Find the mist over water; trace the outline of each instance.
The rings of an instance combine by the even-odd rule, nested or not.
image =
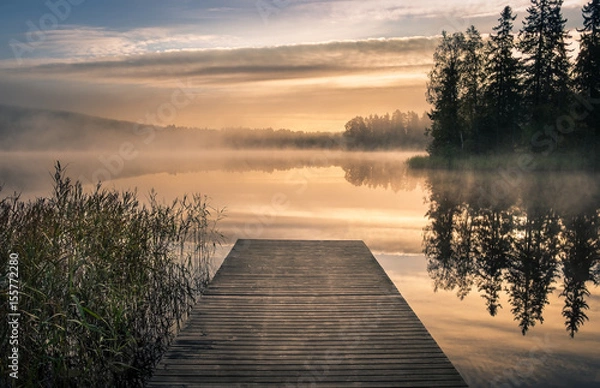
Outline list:
[[[54,163],[59,160],[63,166],[67,166],[70,177],[81,179],[83,183],[94,184],[99,180],[108,182],[156,174],[175,175],[185,173],[218,172],[227,173],[246,173],[250,172],[271,173],[306,168],[317,169],[321,168],[340,167],[344,172],[344,178],[354,186],[361,186],[389,188],[396,192],[400,190],[414,189],[417,181],[414,172],[409,177],[409,170],[403,161],[415,152],[390,152],[382,153],[360,152],[349,152],[326,150],[305,151],[301,150],[234,150],[223,148],[208,150],[179,150],[175,151],[166,149],[150,152],[139,152],[128,160],[109,150],[95,151],[0,151],[3,162],[0,166],[0,181],[5,183],[6,188],[17,190],[27,196],[30,192],[47,187]]]
[[[53,162],[59,159],[70,177],[82,180],[90,191],[94,185],[92,177],[101,170],[110,172],[103,186],[120,190],[137,188],[142,199],[153,188],[165,202],[187,193],[199,192],[208,195],[214,208],[225,208],[226,217],[220,225],[228,240],[216,259],[219,263],[237,238],[344,239],[364,240],[422,321],[470,384],[480,387],[494,383],[500,386],[593,386],[600,381],[596,371],[600,369],[600,298],[597,285],[600,277],[598,232],[600,201],[600,178],[589,173],[559,173],[525,174],[509,181],[501,172],[471,173],[410,171],[404,161],[416,153],[400,152],[367,153],[321,150],[179,150],[166,147],[161,151],[141,152],[129,160],[119,160],[109,151],[0,151],[0,182],[4,182],[3,197],[17,190],[26,199],[49,194]]]

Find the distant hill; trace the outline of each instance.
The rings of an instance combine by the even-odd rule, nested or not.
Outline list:
[[[219,147],[226,148],[340,148],[341,133],[337,134],[318,132],[300,132],[283,129],[277,130],[270,129],[229,128],[221,130],[166,126],[141,125],[133,122],[101,118],[78,113],[0,105],[0,150],[26,151],[67,150],[87,150],[116,149],[126,141],[149,150],[171,150],[184,149],[189,150]]]
[[[0,105],[0,150],[71,150],[75,149],[82,150],[103,148],[127,141],[131,141],[134,137],[133,128],[134,124],[130,122],[107,119],[71,112],[47,110]]]

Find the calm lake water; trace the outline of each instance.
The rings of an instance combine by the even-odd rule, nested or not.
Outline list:
[[[600,281],[600,176],[580,173],[524,174],[517,169],[481,174],[411,171],[403,164],[410,153],[351,153],[318,151],[203,151],[192,154],[141,155],[122,164],[115,162],[105,187],[121,189],[136,188],[143,197],[153,187],[167,202],[184,193],[198,192],[208,195],[214,208],[226,208],[226,218],[219,224],[229,241],[218,251],[217,267],[237,238],[312,239],[363,239],[426,327],[471,386],[536,387],[566,386],[577,387],[600,387],[600,294],[597,285]],[[60,159],[74,178],[89,179],[105,167],[93,153],[63,155],[48,153],[0,153],[0,183],[5,182],[3,196],[14,190],[22,191],[25,199],[50,193],[52,160]]]

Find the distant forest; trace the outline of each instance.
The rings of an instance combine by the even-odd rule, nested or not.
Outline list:
[[[516,16],[510,6],[504,8],[489,39],[484,40],[474,25],[465,32],[445,33],[434,55],[434,64],[429,76],[427,99],[433,106],[430,116],[433,125],[427,131],[432,140],[428,147],[429,155],[448,159],[463,155],[485,154],[520,150],[548,154],[556,151],[573,153],[594,159],[598,166],[600,149],[600,0],[593,0],[582,8],[584,23],[580,31],[579,50],[567,43],[571,37],[565,28],[566,20],[562,15],[562,0],[532,0],[518,35],[513,32]]]
[[[425,112],[420,116],[414,112],[403,112],[396,110],[393,114],[375,115],[352,118],[345,126],[345,132],[309,132],[267,128],[263,129],[238,128],[210,129],[170,126],[161,126],[106,119],[75,113],[0,105],[0,150],[12,151],[27,150],[45,151],[52,150],[118,150],[125,142],[132,143],[136,150],[160,151],[169,150],[189,151],[218,148],[237,149],[319,149],[358,150],[425,149],[428,140],[424,133],[431,122]]]
[[[346,139],[346,146],[351,149],[375,149],[406,148],[423,149],[426,147],[428,139],[424,136],[424,130],[431,125],[431,121],[426,113],[419,116],[416,112],[410,111],[405,113],[397,110],[390,116],[387,112],[384,116],[372,115],[365,118],[358,116],[349,121],[345,126],[344,138]]]
[[[271,148],[323,149],[374,150],[409,149],[417,149],[424,150],[429,142],[424,132],[432,124],[426,112],[420,115],[412,111],[404,112],[397,110],[391,114],[387,113],[380,116],[376,114],[365,117],[358,116],[345,123],[345,132],[314,132],[294,131],[287,129],[276,129],[225,128],[221,130],[200,130],[192,128],[166,127],[178,138],[183,137],[188,138],[203,137],[209,133],[213,141],[226,148],[244,149]]]

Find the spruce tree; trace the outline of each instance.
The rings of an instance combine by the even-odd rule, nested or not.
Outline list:
[[[580,50],[575,67],[575,82],[577,90],[583,98],[595,104],[588,104],[595,107],[586,118],[587,128],[588,126],[586,144],[595,144],[600,142],[600,108],[597,103],[600,98],[600,0],[593,0],[583,7],[584,28],[581,31]]]
[[[464,149],[465,134],[464,125],[461,119],[459,94],[461,83],[461,76],[465,38],[463,33],[446,34],[445,30],[442,34],[442,40],[434,54],[434,65],[432,70],[429,74],[429,81],[427,85],[427,101],[434,106],[429,116],[433,122],[427,132],[433,138],[428,150],[431,155],[450,157]]]
[[[594,0],[583,7],[584,28],[581,30],[580,51],[575,68],[576,82],[577,89],[587,97],[596,98],[600,98],[600,0]]]
[[[490,37],[487,47],[488,59],[486,64],[487,76],[485,95],[486,105],[486,111],[489,116],[489,125],[483,135],[489,147],[496,145],[514,145],[519,139],[520,135],[519,131],[520,111],[522,97],[520,91],[520,64],[518,59],[514,57],[515,44],[513,32],[513,23],[516,18],[510,7],[506,6],[503,10],[497,26],[493,28],[494,33]]]
[[[528,13],[521,34],[521,41],[519,46],[525,59],[524,66],[525,73],[524,82],[524,88],[529,105],[532,111],[534,123],[540,124],[553,122],[557,114],[565,110],[570,87],[570,66],[566,40],[569,36],[565,29],[566,19],[563,18],[561,8],[563,0],[532,0],[532,5],[527,9]]]
[[[462,121],[465,126],[465,136],[468,141],[466,147],[467,151],[482,151],[479,134],[483,126],[482,120],[483,116],[483,84],[485,79],[484,64],[484,44],[480,33],[474,26],[470,26],[465,33],[464,52],[461,69],[460,96]]]

